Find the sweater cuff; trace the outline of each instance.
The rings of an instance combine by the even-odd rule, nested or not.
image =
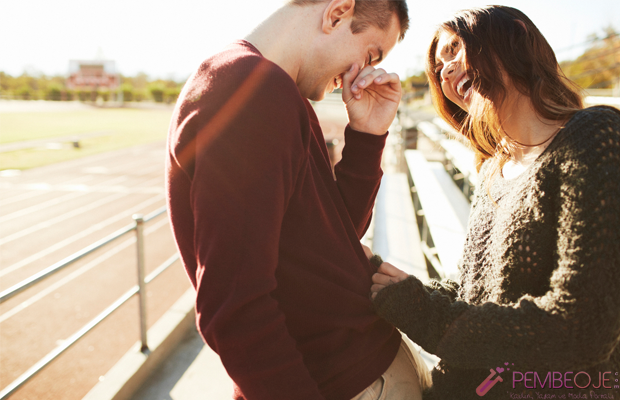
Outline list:
[[[429,294],[420,280],[414,276],[409,276],[408,278],[400,282],[388,286],[378,292],[373,302],[373,306],[376,313],[390,323],[398,328],[406,334],[413,340],[417,342],[418,335],[426,328],[417,322],[424,319],[424,315],[428,310],[428,298]]]
[[[356,175],[375,177],[381,175],[381,161],[383,152],[388,134],[388,132],[382,135],[375,135],[354,130],[348,124],[345,130],[345,146],[342,153],[342,159],[340,167],[344,167],[348,171]]]
[[[402,316],[402,312],[404,308],[409,308],[417,303],[421,303],[428,294],[422,282],[416,276],[411,275],[404,280],[394,284],[387,286],[378,292],[373,302],[377,314],[391,322],[396,319]]]

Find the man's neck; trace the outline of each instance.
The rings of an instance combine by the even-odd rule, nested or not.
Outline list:
[[[301,63],[304,58],[304,51],[308,48],[309,42],[312,37],[307,21],[316,18],[317,6],[307,6],[285,5],[274,13],[259,25],[248,35],[244,38],[258,49],[265,58],[275,63],[290,75],[296,82]]]

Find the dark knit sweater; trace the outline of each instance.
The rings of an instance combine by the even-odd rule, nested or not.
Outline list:
[[[596,398],[591,394],[620,397],[617,388],[620,369],[620,202],[620,111],[605,107],[594,107],[578,112],[530,167],[516,178],[507,181],[499,174],[486,179],[491,161],[486,162],[481,171],[482,178],[472,205],[459,282],[432,282],[426,286],[412,276],[379,292],[374,302],[377,313],[399,328],[427,351],[440,357],[441,361],[433,373],[433,388],[425,394],[425,399],[477,399],[476,389],[497,367],[503,380],[490,389],[484,399],[546,398]],[[560,372],[572,388],[549,388],[549,381],[540,389],[548,372]],[[586,386],[589,377],[581,373],[574,382],[573,378],[580,370],[588,373],[592,380],[590,386],[580,391],[575,385]],[[599,373],[605,373],[605,384],[613,389],[594,388],[599,384]],[[535,380],[518,382],[520,373]],[[487,188],[497,205],[488,197]],[[579,394],[589,397],[569,397]],[[537,382],[533,372],[541,379]]]
[[[342,160],[336,167],[334,180],[325,141],[311,104],[301,96],[296,84],[284,70],[264,58],[249,42],[239,41],[205,61],[184,88],[174,113],[169,134],[167,165],[168,204],[173,231],[187,274],[197,291],[196,308],[198,329],[207,343],[219,354],[224,366],[240,390],[237,397],[252,400],[348,400],[367,387],[388,368],[400,347],[401,333],[374,313],[367,293],[374,269],[367,260],[359,240],[368,227],[382,174],[381,157],[387,134],[378,136],[346,129]]]

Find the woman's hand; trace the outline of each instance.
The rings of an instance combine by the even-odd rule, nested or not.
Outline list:
[[[371,295],[373,300],[379,291],[388,286],[392,284],[397,283],[407,278],[409,275],[405,272],[397,268],[391,264],[386,262],[383,262],[376,273],[372,277],[373,284],[371,288]]]

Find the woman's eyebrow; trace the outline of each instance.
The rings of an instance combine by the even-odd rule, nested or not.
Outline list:
[[[449,48],[452,46],[450,45],[452,44],[448,43],[441,48],[438,54],[440,56],[447,53]],[[435,64],[440,64],[441,62],[441,61],[438,57],[436,52],[435,59]]]
[[[442,48],[440,52],[440,54],[444,54],[449,53],[450,50],[452,46],[452,42],[447,42]]]
[[[447,44],[443,46],[439,53],[440,56],[447,53],[450,46],[451,45]],[[437,53],[435,59],[435,64],[439,64],[443,62],[437,57]]]

